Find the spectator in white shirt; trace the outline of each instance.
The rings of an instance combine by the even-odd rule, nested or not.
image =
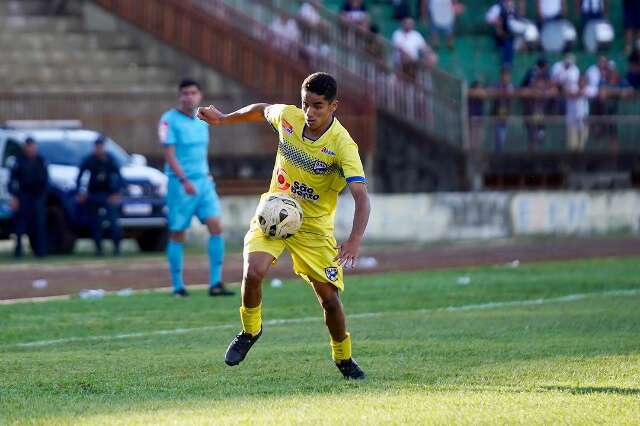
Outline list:
[[[586,76],[582,76],[579,80],[577,84],[573,84],[567,91],[566,112],[567,138],[568,148],[572,151],[583,151],[585,147],[589,134],[589,128],[587,122],[590,110],[589,105],[589,100]]]
[[[589,21],[602,19],[606,16],[607,10],[607,4],[606,0],[575,0],[575,10],[579,11],[579,15],[581,16],[581,23],[583,29]]]
[[[566,0],[537,0],[537,11],[539,22],[543,24],[549,21],[560,19],[566,15]]]
[[[369,31],[370,17],[367,8],[363,0],[346,0],[342,6],[340,16],[343,21],[353,25],[357,26],[366,31]]]
[[[402,26],[393,33],[392,38],[392,43],[396,51],[396,60],[403,72],[411,77],[415,77],[417,69],[420,65],[433,66],[437,61],[437,57],[433,51],[426,42],[422,34],[415,30],[415,21],[411,18],[405,18],[402,22]]]
[[[431,22],[432,30],[432,39],[434,47],[437,49],[439,45],[439,39],[441,35],[446,38],[448,48],[452,49],[454,40],[454,27],[456,15],[462,13],[464,6],[457,0],[424,0],[424,7],[428,8],[428,15]]]
[[[586,72],[587,86],[587,90],[590,97],[594,97],[598,94],[600,87],[604,85],[608,75],[615,69],[607,58],[606,56],[600,56],[597,63],[589,67]]]
[[[270,27],[274,35],[272,42],[276,48],[285,50],[290,49],[296,45],[300,40],[300,33],[296,20],[283,13],[276,18],[272,23]]]
[[[578,84],[580,77],[580,71],[575,62],[575,56],[572,54],[567,54],[563,60],[555,63],[552,67],[551,72],[551,80],[557,85],[560,90],[564,90],[566,92],[571,88],[575,88]]]
[[[298,15],[301,20],[310,26],[316,28],[327,26],[325,22],[319,12],[320,4],[320,0],[310,0],[303,2],[298,12]]]

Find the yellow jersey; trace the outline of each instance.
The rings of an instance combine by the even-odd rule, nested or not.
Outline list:
[[[278,147],[269,192],[284,192],[299,202],[303,210],[304,216],[300,232],[329,236],[333,235],[334,221],[338,195],[348,182],[366,182],[365,176],[357,145],[346,130],[335,117],[329,128],[315,141],[303,137],[304,123],[304,113],[298,106],[277,104],[265,108],[264,116],[278,134]]]

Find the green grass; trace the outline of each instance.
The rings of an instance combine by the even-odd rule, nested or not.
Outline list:
[[[496,267],[349,277],[344,299],[354,343],[354,354],[370,377],[361,383],[343,381],[329,358],[328,337],[311,290],[299,281],[287,281],[282,289],[265,286],[264,320],[288,319],[292,321],[265,326],[264,336],[240,367],[228,368],[221,361],[227,344],[238,328],[238,299],[209,299],[200,291],[188,300],[175,300],[160,292],[126,297],[111,296],[95,301],[78,300],[0,306],[0,423],[61,424],[272,424],[295,423],[330,424],[454,424],[503,423],[538,424],[638,424],[640,419],[640,257],[523,265],[516,269]],[[444,307],[551,298],[548,303],[448,310]],[[22,343],[72,337],[76,340],[29,348]],[[470,276],[470,285],[456,284],[460,275]],[[185,329],[183,333],[152,334],[153,331]],[[553,300],[573,294],[589,294],[584,298]],[[112,338],[121,333],[142,333],[129,338]],[[636,291],[622,295],[610,291],[630,289]]]

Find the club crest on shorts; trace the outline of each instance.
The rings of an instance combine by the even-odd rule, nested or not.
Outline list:
[[[325,274],[328,279],[333,282],[334,280],[335,282],[338,278],[338,268],[336,267],[329,267],[325,268]]]

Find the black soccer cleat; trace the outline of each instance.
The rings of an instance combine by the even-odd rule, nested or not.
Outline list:
[[[185,288],[181,288],[181,289],[173,291],[172,295],[177,298],[184,298],[189,297],[189,293],[187,292]]]
[[[213,297],[220,296],[231,296],[235,294],[235,292],[227,289],[224,284],[221,282],[217,284],[217,285],[209,287],[208,294]]]
[[[362,380],[366,378],[366,375],[363,371],[351,357],[350,359],[341,361],[336,363],[337,367],[343,375],[345,379]]]
[[[253,336],[243,331],[236,335],[234,339],[230,344],[225,354],[225,363],[230,366],[234,366],[237,365],[244,360],[247,354],[253,345],[260,337],[262,333],[262,327],[257,335]]]

